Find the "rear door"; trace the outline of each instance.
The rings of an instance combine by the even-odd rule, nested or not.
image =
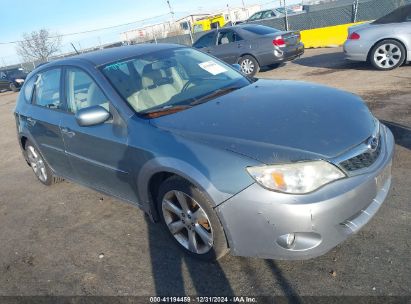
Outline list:
[[[64,112],[64,105],[62,101],[60,88],[61,78],[61,68],[53,68],[42,72],[34,76],[34,85],[31,102],[28,110],[22,118],[25,123],[30,134],[38,148],[49,165],[56,174],[66,177],[72,177],[72,168],[65,153],[65,149],[59,126],[61,118]]]
[[[129,173],[131,169],[129,165],[125,160],[128,152],[127,140],[128,132],[126,123],[120,116],[97,83],[87,72],[76,67],[66,67],[65,72],[65,92],[68,111],[60,125],[66,149],[77,179],[82,183],[111,194],[133,202],[137,201],[136,194],[136,188],[132,178]],[[104,123],[98,125],[82,127],[77,123],[75,115],[78,110],[97,105],[101,106],[110,112],[112,118]]]
[[[228,30],[219,30],[217,38],[217,45],[211,50],[211,54],[221,59],[230,64],[238,63],[237,62],[240,55],[241,43],[242,39],[235,31],[226,29]]]
[[[212,49],[216,46],[216,31],[212,31],[200,37],[192,46],[200,50],[207,53],[211,53]]]

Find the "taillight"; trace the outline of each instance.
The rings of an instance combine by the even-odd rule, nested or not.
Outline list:
[[[356,40],[360,39],[360,35],[358,33],[354,32],[350,34],[348,38],[348,39],[352,40]]]
[[[285,41],[282,36],[276,36],[278,37],[274,37],[276,38],[272,41],[273,45],[280,47],[284,47],[285,45]]]

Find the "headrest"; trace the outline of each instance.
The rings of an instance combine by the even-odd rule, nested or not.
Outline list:
[[[152,64],[148,64],[143,68],[142,75],[142,84],[144,88],[154,88],[154,87],[162,85],[166,83],[170,83],[167,81],[167,77],[165,75],[166,73],[160,69],[153,69],[153,68]]]

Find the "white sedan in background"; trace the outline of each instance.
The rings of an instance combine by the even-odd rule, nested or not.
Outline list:
[[[350,27],[348,31],[348,38],[344,44],[344,51],[348,60],[361,61],[368,61],[376,68],[380,70],[390,70],[396,68],[404,63],[411,60],[411,4],[397,8],[397,9],[385,16],[372,22],[358,25]]]

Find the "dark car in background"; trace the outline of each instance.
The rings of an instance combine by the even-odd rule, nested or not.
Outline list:
[[[249,76],[254,76],[262,66],[275,66],[282,62],[292,60],[300,56],[304,53],[304,46],[300,38],[300,33],[295,31],[281,31],[267,26],[250,24],[243,24],[235,26],[209,31],[198,39],[192,46],[212,55],[230,64],[240,64],[242,72]]]
[[[10,90],[14,92],[20,91],[19,90],[23,84],[27,75],[27,72],[23,71],[25,70],[21,68],[12,68],[14,69],[0,70],[0,91],[6,90]]]

